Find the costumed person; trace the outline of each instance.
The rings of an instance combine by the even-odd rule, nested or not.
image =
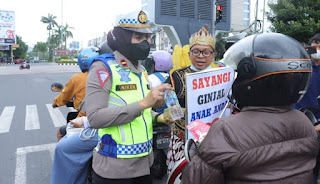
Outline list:
[[[182,175],[182,184],[199,183],[203,184],[216,183],[247,183],[276,184],[280,183],[309,184],[313,182],[313,169],[315,165],[320,141],[314,127],[308,118],[302,112],[292,108],[292,104],[297,102],[304,94],[308,86],[312,71],[312,65],[307,53],[300,43],[288,36],[277,33],[263,33],[249,36],[235,43],[224,55],[226,64],[234,68],[238,74],[232,86],[232,97],[240,108],[240,112],[219,120],[213,124],[205,138],[201,143],[197,153],[185,169]],[[289,67],[293,65],[298,67]]]
[[[186,67],[173,72],[166,82],[172,84],[176,93],[181,107],[185,109],[186,81],[185,74],[208,70],[209,69],[219,67],[218,65],[214,64],[215,54],[215,47],[216,39],[209,34],[209,29],[208,25],[204,25],[199,31],[191,36],[189,40],[190,49],[189,53],[189,57],[191,61],[191,66]],[[185,131],[186,130],[185,123],[185,119],[183,118],[180,120],[176,120],[172,127],[171,139],[167,156],[168,174],[170,174],[176,163],[180,160],[184,158]]]
[[[159,107],[164,104],[163,96],[165,90],[172,90],[171,84],[163,84],[153,88],[150,90],[148,79],[148,74],[140,64],[138,60],[143,60],[147,58],[150,50],[150,24],[147,15],[144,11],[134,11],[120,18],[116,25],[112,30],[108,32],[107,38],[108,44],[114,52],[112,56],[103,54],[98,57],[92,64],[88,75],[86,93],[86,107],[88,119],[92,127],[98,129],[99,142],[94,152],[92,165],[93,169],[93,181],[95,184],[106,183],[136,183],[147,184],[152,183],[152,177],[150,174],[150,168],[153,163],[152,142],[153,133],[152,128],[152,122],[163,122],[170,121],[150,110],[153,107]]]
[[[87,177],[89,171],[91,160],[93,154],[93,150],[98,143],[98,139],[97,130],[91,128],[86,116],[85,115],[85,107],[82,107],[80,117],[70,121],[71,124],[62,127],[57,131],[60,131],[61,139],[56,145],[51,176],[50,184],[82,184],[86,183]],[[77,84],[73,85],[68,84],[68,89],[73,86],[75,91],[79,90],[85,94],[85,85],[83,89],[82,83],[87,81],[88,70],[93,60],[98,56],[99,56],[98,49],[90,47],[81,50],[78,56],[78,61],[80,68],[86,73],[83,73],[83,77],[73,77],[71,81],[78,81],[79,84],[81,84],[81,88],[74,87]],[[73,135],[69,135],[67,126],[72,125],[76,129],[81,131],[76,133]],[[82,97],[82,103],[85,103],[84,96]],[[78,99],[77,103],[78,105],[79,101]],[[66,90],[67,92],[70,90]]]

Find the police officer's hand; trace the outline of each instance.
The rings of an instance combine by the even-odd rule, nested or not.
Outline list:
[[[139,101],[139,103],[141,110],[143,110],[147,108],[154,107],[157,103],[157,106],[164,103],[163,98],[164,100],[164,91],[167,90],[173,90],[172,86],[169,84],[165,83],[153,88],[152,89],[148,95],[143,99]]]
[[[157,122],[162,123],[169,125],[175,123],[175,121],[170,117],[172,116],[167,116],[164,114],[160,114],[157,118]]]

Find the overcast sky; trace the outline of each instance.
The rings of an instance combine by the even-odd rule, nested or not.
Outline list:
[[[130,11],[141,9],[141,0],[1,0],[0,6],[0,10],[13,11],[15,12],[15,22],[16,34],[22,37],[22,40],[30,46],[35,44],[39,41],[46,42],[48,35],[46,28],[48,26],[40,21],[42,16],[48,16],[48,13],[52,14],[57,17],[56,22],[61,26],[61,3],[62,1],[63,17],[63,25],[67,24],[75,29],[72,30],[73,36],[73,40],[77,41],[85,47],[87,45],[87,41],[94,38],[103,36],[103,32],[110,30],[114,24],[116,15],[125,14]],[[72,39],[69,39],[68,42],[69,44]]]

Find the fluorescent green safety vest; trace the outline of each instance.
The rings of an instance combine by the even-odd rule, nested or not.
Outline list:
[[[115,158],[133,158],[146,156],[152,152],[152,138],[153,134],[152,121],[151,108],[146,108],[139,117],[135,118],[132,122],[121,125],[100,129],[98,130],[99,142],[97,148],[99,149],[98,153]],[[136,102],[144,98],[150,92],[148,80],[146,78],[145,71],[139,74],[140,75],[134,73],[129,69],[122,68],[115,60],[109,60],[104,62],[111,72],[112,86],[110,93],[108,105],[109,108],[122,106]]]

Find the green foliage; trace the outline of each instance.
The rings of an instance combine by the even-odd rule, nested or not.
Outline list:
[[[26,58],[27,51],[28,49],[28,45],[24,44],[26,43],[22,41],[22,37],[21,37],[17,35],[16,37],[17,39],[17,44],[19,44],[19,48],[16,48],[16,50],[13,50],[13,54],[15,58],[19,58],[24,59]]]
[[[299,42],[308,43],[309,39],[314,35],[320,32],[320,1],[314,0],[274,0],[269,2],[269,6],[272,12],[267,13],[267,17],[271,22],[272,24],[271,31],[281,33],[292,37],[299,41]]]
[[[60,63],[76,63],[78,62],[71,59],[61,59],[61,58],[57,61],[55,62]]]
[[[60,61],[62,59],[69,59],[68,56],[64,55],[61,55],[60,57]]]
[[[40,21],[45,24],[47,24],[48,36],[47,44],[47,48],[49,48],[49,52],[45,54],[42,54],[49,60],[47,61],[52,62],[53,58],[53,50],[55,49],[62,48],[62,45],[61,47],[59,46],[64,44],[60,42],[63,41],[67,46],[67,39],[69,38],[73,38],[73,33],[69,30],[74,28],[70,27],[66,22],[66,26],[60,25],[59,26],[55,20],[57,17],[51,14],[48,14],[48,16],[42,16]],[[62,37],[62,41],[61,39]]]
[[[224,54],[226,50],[225,47],[225,39],[224,41],[223,37],[227,37],[229,33],[227,32],[219,32],[216,36],[216,41],[215,50],[216,56],[215,60],[219,61],[219,60],[223,58],[223,54]]]
[[[42,53],[47,52],[47,51],[48,46],[47,43],[43,42],[36,42],[38,43],[34,46],[33,51],[34,52],[41,52]]]
[[[58,26],[57,22],[54,20],[58,17],[52,15],[52,13],[51,15],[49,12],[48,17],[42,16],[40,21],[45,24],[48,24],[47,29],[49,32],[49,38],[50,36],[50,31],[56,26]]]

